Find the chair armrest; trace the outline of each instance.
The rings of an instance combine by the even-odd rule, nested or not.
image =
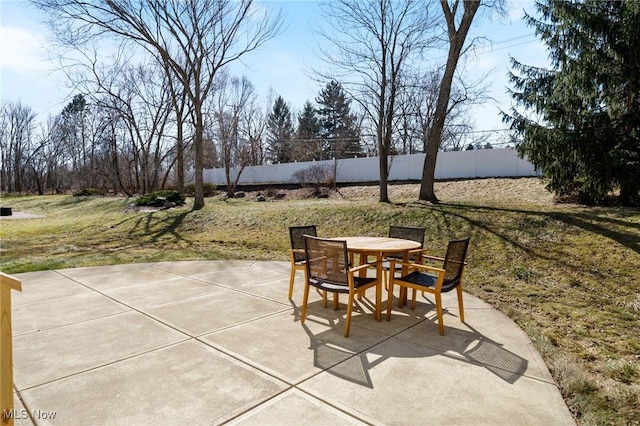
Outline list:
[[[445,270],[444,269],[422,264],[412,263],[396,262],[395,260],[391,260],[390,268],[393,269],[396,263],[406,267],[410,269],[417,270],[415,269],[422,270],[432,272],[439,274],[444,274]]]
[[[305,250],[301,249],[288,249],[288,254],[291,260],[291,262],[294,262],[295,260],[295,255],[298,254],[305,254],[306,252]]]
[[[425,255],[423,255],[422,258],[425,259],[440,261],[444,262],[445,260],[445,258],[433,256]],[[454,260],[450,260],[450,262],[457,263],[461,263],[459,262]],[[465,261],[464,260],[463,265],[467,265],[468,263],[469,262]]]
[[[434,256],[425,254],[423,254],[422,257],[423,258],[431,260],[441,261],[444,262],[445,258],[441,257]]]
[[[426,255],[427,249],[423,248],[418,248],[420,249],[416,249],[410,250],[409,249],[407,258],[408,257],[409,261],[411,261],[415,263],[422,262],[422,260]]]
[[[367,263],[361,264],[348,270],[349,273],[354,273],[359,271],[362,269],[366,269],[377,265],[377,261],[372,263]]]
[[[419,248],[417,249],[413,249],[408,251],[409,254],[411,255],[415,254],[426,253],[427,251],[428,250],[423,248]],[[426,254],[423,254],[423,256],[426,256]]]

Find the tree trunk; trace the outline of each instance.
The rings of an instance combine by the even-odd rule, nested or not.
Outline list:
[[[195,193],[193,210],[198,210],[204,208],[204,199],[203,164],[204,151],[203,140],[203,124],[202,103],[199,101],[194,102],[196,120],[194,145],[195,151],[195,168],[194,185]]]
[[[378,130],[379,150],[379,170],[380,180],[379,185],[380,187],[379,196],[380,194],[379,201],[388,203],[390,200],[388,194],[388,172],[389,168],[388,163],[389,146],[385,136],[383,136],[383,129],[379,128]]]
[[[449,8],[448,0],[441,0],[441,5],[447,22],[448,34],[450,45],[445,70],[440,86],[433,123],[429,132],[428,145],[423,170],[419,199],[435,203],[439,202],[434,190],[436,161],[442,138],[442,132],[447,114],[452,84],[459,57],[474,16],[480,5],[480,0],[463,0],[464,12],[458,29],[455,28],[455,17],[457,8],[459,4],[459,0],[454,1],[453,9]]]
[[[185,184],[184,179],[184,157],[183,134],[183,123],[181,117],[177,124],[176,154],[176,189],[183,193]]]
[[[377,134],[379,153],[379,166],[380,182],[379,201],[387,203],[390,202],[388,194],[388,156],[390,144],[390,140],[387,136],[391,130],[390,128],[385,128],[386,120],[385,121],[386,84],[386,77],[381,84],[380,92],[378,96],[379,100]],[[383,69],[387,68],[383,59]]]
[[[390,202],[388,194],[388,172],[387,174],[388,166],[388,156],[385,149],[383,154],[381,150],[379,163],[380,169],[380,195],[379,202]]]

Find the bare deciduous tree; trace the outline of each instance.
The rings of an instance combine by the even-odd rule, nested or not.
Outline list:
[[[106,37],[114,37],[136,43],[159,60],[168,75],[179,82],[181,92],[186,93],[195,119],[194,158],[195,172],[195,193],[194,210],[204,207],[203,169],[204,123],[204,105],[212,90],[216,75],[224,66],[260,46],[278,33],[280,29],[280,15],[273,15],[263,8],[259,8],[253,0],[167,0],[163,1],[143,0],[133,2],[117,0],[31,0],[33,4],[43,9],[49,18],[51,26],[61,42],[71,46],[83,46],[86,42]]]
[[[21,192],[23,189],[23,182],[27,168],[28,158],[32,150],[32,135],[35,123],[35,114],[30,107],[23,105],[19,102],[11,102],[0,105],[0,160],[1,166],[0,170],[1,176],[0,180],[1,190],[11,192]]]
[[[493,4],[500,5],[501,0],[439,0],[446,24],[447,36],[449,44],[446,63],[443,71],[433,117],[433,121],[428,134],[425,160],[423,169],[419,199],[437,203],[438,199],[434,193],[435,170],[438,151],[441,145],[445,124],[450,108],[451,94],[456,70],[460,59],[464,52],[465,42],[470,28],[478,10],[483,5],[489,6]]]
[[[100,151],[116,150],[117,155],[108,155],[112,161],[103,156],[102,160],[111,162],[114,170],[118,170],[123,175],[133,176],[124,187],[122,180],[118,180],[118,187],[128,194],[135,192],[146,193],[163,188],[169,166],[176,164],[170,157],[175,157],[173,138],[169,130],[171,113],[175,111],[169,78],[160,65],[155,62],[135,64],[130,55],[125,55],[122,49],[109,58],[108,63],[102,64],[96,51],[84,50],[83,55],[84,61],[80,61],[75,68],[77,72],[69,75],[75,86],[84,92],[96,111],[93,115],[86,113],[85,108],[79,110],[85,113],[84,117],[86,121],[89,115],[95,120],[106,120],[117,125],[111,129],[122,135],[115,144],[105,144],[108,149],[96,146],[102,141],[100,135],[108,124],[104,121],[98,125],[94,125],[93,129],[85,139],[92,138],[90,177],[98,177],[96,161]],[[76,96],[73,103],[66,107],[65,112],[69,109],[73,112],[79,107],[69,108],[76,104],[75,99],[84,97]],[[88,186],[92,187],[96,184],[92,182]]]
[[[148,193],[161,188],[162,176],[167,163],[171,145],[166,131],[170,114],[170,97],[165,75],[157,67],[140,65],[133,67],[126,67],[121,72],[119,81],[114,82],[114,88],[119,92],[110,94],[114,102],[111,103],[128,132],[128,139],[132,161],[131,165],[136,173],[136,188],[139,193]]]
[[[60,144],[51,143],[52,137],[58,127],[59,122],[56,117],[49,117],[46,123],[39,126],[34,137],[36,146],[31,155],[30,167],[33,174],[34,184],[39,195],[43,195],[46,189],[55,188],[60,185],[56,181],[59,177],[56,169],[59,164],[59,153],[61,148]]]
[[[257,98],[253,98],[247,106],[247,112],[243,117],[243,127],[246,133],[246,137],[249,145],[248,158],[248,165],[259,165],[264,164],[266,157],[265,137],[267,129],[267,118],[268,113],[258,100]]]
[[[179,90],[180,82],[170,76],[167,80],[170,94],[170,99],[173,106],[175,125],[175,186],[178,191],[183,191],[185,186],[185,158],[184,160],[185,145],[188,145],[187,140],[186,129],[188,125],[187,95],[185,91]]]
[[[227,186],[227,192],[229,196],[233,194],[244,168],[249,164],[251,151],[248,136],[248,131],[244,129],[243,125],[249,122],[248,116],[253,112],[252,103],[256,97],[253,84],[245,77],[239,78],[221,74],[219,87],[216,93],[216,102],[213,121],[215,122],[215,133],[218,144],[222,162],[224,167]],[[236,169],[232,175],[232,168]]]
[[[431,70],[408,79],[405,88],[402,98],[402,122],[400,128],[402,144],[401,153],[427,152],[429,144],[429,135],[434,122],[442,73],[436,70]],[[485,100],[487,88],[485,84],[485,76],[480,76],[474,81],[467,76],[464,80],[458,77],[454,79],[447,110],[440,147],[443,150],[460,150],[472,129],[472,124],[469,112],[470,107]]]
[[[430,1],[400,0],[334,0],[326,3],[326,16],[330,24],[326,30],[320,31],[320,35],[329,42],[329,47],[320,53],[329,65],[338,69],[336,74],[320,76],[327,80],[333,78],[341,82],[364,111],[375,129],[379,157],[380,189],[380,202],[389,202],[387,183],[391,150],[402,77],[412,67],[412,63],[434,41],[430,35],[434,28],[434,21],[431,14]]]

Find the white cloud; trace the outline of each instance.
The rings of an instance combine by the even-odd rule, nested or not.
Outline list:
[[[511,21],[517,21],[521,20],[524,16],[525,11],[529,14],[536,13],[535,5],[535,1],[531,0],[516,0],[510,5],[511,7],[508,11],[508,15]]]
[[[0,38],[2,42],[0,58],[0,69],[15,72],[41,73],[50,68],[50,64],[46,58],[46,52],[43,47],[45,40],[41,34],[30,32],[20,28],[11,26],[0,26]]]
[[[39,31],[40,27],[34,26],[32,22],[25,22],[24,27],[18,27],[12,20],[12,25],[8,25],[3,22],[0,26],[0,68],[0,97],[2,102],[11,102],[20,101],[31,108],[38,114],[56,113],[62,108],[69,94],[65,88],[64,77],[54,63],[49,58],[49,53],[46,49],[46,39],[43,32]]]

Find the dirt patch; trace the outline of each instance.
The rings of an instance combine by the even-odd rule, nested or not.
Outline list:
[[[0,220],[9,220],[30,219],[34,219],[45,218],[45,216],[41,215],[32,214],[24,212],[17,211],[13,211],[11,216],[0,216]]]

